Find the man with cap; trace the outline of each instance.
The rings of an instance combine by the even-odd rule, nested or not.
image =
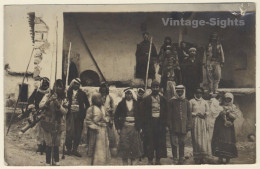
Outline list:
[[[190,110],[190,106],[189,102],[185,97],[185,87],[182,85],[177,85],[175,89],[175,96],[171,98],[168,102],[168,113],[167,122],[170,132],[170,137],[174,162],[178,161],[177,160],[177,147],[179,144],[179,159],[178,164],[183,164],[184,162],[184,155],[185,137],[187,133],[187,132],[191,130],[192,118]]]
[[[204,54],[204,63],[207,75],[208,82],[210,93],[217,93],[218,86],[221,78],[221,68],[223,67],[225,59],[223,49],[221,44],[219,41],[218,34],[216,33],[211,34],[209,42],[209,43],[206,48],[206,50]]]
[[[136,56],[136,78],[139,78],[144,80],[145,82],[147,67],[148,59],[150,47],[149,33],[148,32],[144,32],[143,35],[144,40],[140,43],[137,45]],[[149,66],[148,79],[154,79],[155,77],[155,68],[154,64],[156,63],[158,59],[157,56],[157,52],[155,47],[153,43],[152,44],[151,48],[150,61]]]
[[[67,92],[68,101],[69,101],[67,117],[66,126],[66,141],[65,143],[67,151],[67,154],[70,155],[72,154],[76,156],[81,157],[81,154],[77,151],[81,138],[81,134],[83,129],[83,125],[84,119],[86,115],[86,111],[90,106],[90,102],[89,104],[88,98],[85,92],[80,89],[81,82],[79,78],[75,78],[77,79],[73,79],[71,83]]]
[[[31,117],[29,118],[33,119],[34,111],[35,113],[38,109],[39,111],[39,104],[41,101],[44,95],[50,92],[49,87],[49,79],[46,77],[42,77],[40,81],[40,86],[36,89],[35,89],[31,95],[28,100],[28,111],[29,113],[32,112]],[[41,126],[41,122],[38,122],[36,126],[36,137],[38,148],[36,152],[40,152],[41,154],[42,155],[45,150],[46,144],[44,139],[44,135],[43,130]]]
[[[191,47],[189,50],[189,56],[185,61],[184,59],[182,73],[183,84],[186,88],[187,95],[186,95],[188,100],[192,99],[195,91],[199,86],[200,88],[200,84],[202,81],[202,65],[199,57],[197,54],[197,50],[195,47]]]
[[[167,103],[166,99],[162,96],[159,95],[160,85],[160,83],[156,80],[154,80],[151,85],[152,92],[149,96],[145,97],[143,102],[144,110],[144,136],[147,143],[145,146],[146,146],[148,161],[148,165],[153,165],[154,152],[155,153],[156,161],[155,165],[160,165],[160,159],[162,158],[166,158],[167,156],[166,143],[166,133],[167,111]]]

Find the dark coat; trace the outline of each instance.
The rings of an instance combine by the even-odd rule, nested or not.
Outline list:
[[[166,140],[166,135],[167,115],[167,103],[166,99],[162,96],[160,96],[160,116],[158,120],[154,121],[152,117],[152,100],[151,95],[150,95],[143,99],[144,121],[144,136],[146,141],[147,139],[147,145],[145,145],[147,150],[147,156],[152,159],[154,151],[156,148],[158,150],[157,154],[159,158],[163,158],[167,157]]]
[[[90,102],[89,104],[88,98],[85,92],[80,89],[78,89],[78,93],[77,98],[79,105],[79,112],[80,110],[79,118],[83,120],[81,121],[84,121],[86,115],[86,111],[90,106]],[[70,114],[72,101],[73,90],[68,90],[67,95],[69,101],[68,110],[68,114]]]
[[[192,118],[190,108],[190,104],[188,100],[186,99],[170,99],[168,103],[168,126],[171,132],[178,133],[186,134],[189,129],[190,131],[192,124]]]
[[[125,121],[126,115],[127,117],[127,112],[126,99],[123,99],[118,105],[115,112],[114,120],[115,126],[117,130],[121,130],[123,128]],[[142,129],[141,128],[141,116],[138,111],[137,101],[133,100],[133,109],[135,120],[135,128],[138,130]]]
[[[145,79],[146,75],[147,64],[148,60],[150,45],[150,41],[143,41],[137,45],[136,56],[136,78],[140,78]],[[154,79],[155,77],[155,71],[154,62],[158,61],[157,60],[157,52],[155,47],[153,43],[152,45],[151,53],[150,57],[150,61],[149,68],[148,78],[150,78]]]
[[[39,104],[45,94],[41,92],[36,89],[35,89],[31,95],[28,100],[28,105],[33,104],[35,105],[35,109],[38,110],[39,108]]]
[[[200,83],[202,82],[203,76],[202,69],[202,65],[199,59],[197,58],[196,57],[195,62],[193,62],[189,59],[187,59],[184,63],[182,67],[182,80],[183,84],[186,88],[187,99],[192,99],[195,91],[199,86],[200,88]]]

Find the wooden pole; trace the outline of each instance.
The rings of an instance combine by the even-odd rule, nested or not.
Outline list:
[[[68,86],[69,74],[70,61],[71,47],[71,42],[70,42],[68,56],[67,68],[66,81],[66,86],[64,87],[67,87]]]
[[[149,72],[150,58],[151,54],[152,42],[152,38],[151,36],[150,45],[149,52],[147,66],[146,74],[145,85],[145,91],[147,88],[148,83],[147,85],[148,82],[148,76]]]
[[[10,121],[8,127],[6,135],[8,135],[8,133],[10,129],[12,123],[13,117],[16,111],[20,97],[21,93],[19,90],[19,93],[15,106],[13,113],[12,113]],[[33,47],[31,54],[27,67],[24,75],[23,78],[21,86],[21,90],[22,89],[26,75],[31,61],[33,55],[34,49]]]

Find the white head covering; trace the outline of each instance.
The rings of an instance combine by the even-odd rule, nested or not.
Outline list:
[[[233,104],[234,100],[234,97],[232,93],[226,93],[224,97],[227,98],[231,98],[232,99],[230,103],[231,104]]]
[[[71,89],[75,83],[80,84],[81,84],[81,82],[80,78],[76,78],[72,80],[69,86],[69,89]]]
[[[185,99],[186,91],[185,86],[181,85],[177,85],[174,90],[174,97],[172,98],[177,99]],[[179,90],[183,90],[184,91],[182,96],[178,96],[177,92],[176,91]]]

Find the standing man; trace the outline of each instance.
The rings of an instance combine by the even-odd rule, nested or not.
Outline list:
[[[167,156],[166,143],[166,133],[167,111],[167,103],[166,99],[162,96],[159,95],[160,85],[160,83],[156,80],[154,80],[151,85],[152,90],[152,94],[148,96],[145,98],[143,103],[144,107],[144,128],[145,132],[144,135],[147,145],[145,145],[147,150],[148,164],[149,165],[153,165],[153,162],[154,154],[155,152],[156,161],[155,165],[160,165],[160,158],[166,158]]]
[[[183,84],[186,88],[187,95],[186,95],[188,100],[192,99],[196,89],[199,87],[200,87],[200,83],[202,82],[202,65],[198,55],[197,54],[197,50],[195,47],[191,47],[189,50],[189,56],[183,63],[183,68],[182,72],[183,78]]]
[[[191,130],[192,117],[191,114],[189,101],[185,98],[185,88],[183,85],[179,85],[175,87],[176,93],[175,91],[176,95],[168,101],[168,118],[167,116],[168,121],[168,125],[170,132],[170,137],[174,162],[177,161],[177,147],[179,144],[179,159],[178,164],[183,164],[184,162],[184,155],[185,137],[187,133],[187,132]]]
[[[217,33],[213,33],[210,37],[208,46],[206,47],[206,51],[204,55],[204,62],[207,74],[208,83],[210,92],[211,94],[216,93],[217,93],[218,86],[221,78],[221,69],[224,65],[224,54],[222,46],[220,42],[219,41],[218,35]]]
[[[39,104],[44,96],[44,95],[49,93],[50,92],[49,87],[49,80],[47,77],[43,77],[40,82],[40,86],[36,89],[35,89],[30,97],[29,96],[28,103],[28,107],[29,113],[32,112],[31,117],[33,120],[34,113],[39,110]],[[36,151],[36,152],[40,152],[41,156],[45,150],[46,144],[45,142],[43,129],[41,125],[41,122],[40,122],[36,124],[36,137],[38,148]]]
[[[77,79],[73,79],[68,90],[67,94],[69,103],[68,107],[68,111],[66,125],[66,141],[65,143],[67,151],[67,154],[70,155],[72,154],[76,156],[81,157],[81,155],[77,150],[78,147],[81,139],[82,129],[83,131],[83,125],[84,119],[86,115],[86,110],[90,105],[86,93],[80,89],[80,86],[81,82],[79,78],[75,78]]]
[[[143,35],[144,40],[142,42],[137,45],[136,56],[136,78],[140,78],[144,80],[145,83],[146,76],[147,66],[149,54],[150,46],[149,34],[148,32],[144,32]],[[154,79],[155,77],[155,68],[154,64],[156,63],[158,59],[157,56],[157,52],[155,47],[153,43],[152,42],[151,50],[149,68],[148,75],[148,79]]]

